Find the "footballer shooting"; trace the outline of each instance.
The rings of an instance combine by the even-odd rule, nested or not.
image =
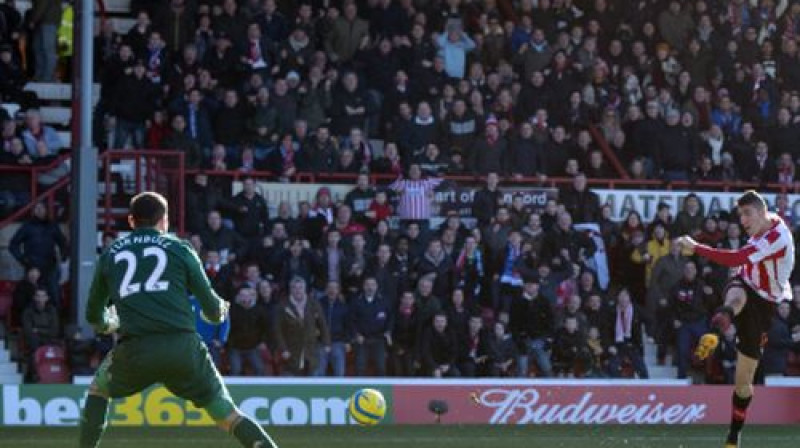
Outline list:
[[[226,318],[229,305],[214,292],[197,255],[188,243],[167,235],[169,225],[167,200],[155,192],[144,192],[131,199],[128,221],[132,229],[132,233],[117,240],[100,256],[88,299],[86,315],[88,322],[100,333],[119,333],[120,341],[101,363],[90,386],[80,424],[80,448],[96,448],[106,427],[109,399],[126,397],[138,393],[155,383],[162,383],[174,395],[193,402],[196,407],[204,409],[220,428],[230,433],[246,448],[274,448],[278,447],[258,424],[240,412],[233,402],[204,344],[196,332],[194,312],[186,291],[196,297],[205,319],[213,323],[222,323]]]
[[[712,332],[701,336],[695,354],[701,360],[708,358],[717,348],[721,334],[734,324],[737,334],[737,358],[730,428],[724,448],[736,448],[740,446],[740,434],[746,419],[747,409],[752,399],[754,378],[777,303],[792,300],[789,278],[794,267],[794,244],[791,231],[780,217],[768,212],[766,203],[762,196],[752,190],[744,193],[737,201],[740,223],[750,237],[746,245],[737,250],[725,250],[713,248],[699,243],[689,236],[681,236],[677,241],[685,255],[697,255],[724,266],[735,268],[734,275],[729,279],[724,292],[724,305],[716,311],[711,322]]]

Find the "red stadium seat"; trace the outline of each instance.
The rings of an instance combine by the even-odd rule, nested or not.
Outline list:
[[[59,361],[51,362],[49,361],[42,364],[37,364],[36,371],[39,378],[39,383],[44,384],[62,384],[70,382],[70,373],[67,364],[63,361]]]
[[[60,346],[54,345],[47,345],[38,348],[34,355],[34,361],[36,370],[40,383],[49,384],[68,383],[70,380],[70,373],[68,368],[64,349]]]
[[[66,355],[63,347],[56,345],[45,345],[38,348],[35,353],[34,357],[34,361],[37,365],[48,362],[53,362],[58,361],[62,362],[66,361]]]

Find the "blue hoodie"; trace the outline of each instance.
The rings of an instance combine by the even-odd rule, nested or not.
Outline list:
[[[226,318],[224,322],[220,324],[212,324],[204,320],[201,316],[202,310],[197,300],[194,296],[190,296],[190,302],[195,315],[196,327],[197,332],[201,337],[205,344],[209,347],[213,340],[218,340],[224,345],[227,341],[230,329],[230,320]]]

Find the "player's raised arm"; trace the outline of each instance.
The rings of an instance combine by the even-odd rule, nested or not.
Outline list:
[[[677,241],[682,250],[685,255],[697,254],[714,262],[727,267],[735,267],[743,265],[749,262],[752,255],[759,251],[755,246],[748,244],[737,250],[718,249],[699,243],[689,236],[682,236]]]
[[[187,286],[192,294],[196,297],[202,310],[201,315],[207,319],[210,323],[220,323],[224,321],[226,317],[228,309],[228,303],[221,299],[213,289],[198,257],[194,250],[185,245],[185,255],[187,274]]]

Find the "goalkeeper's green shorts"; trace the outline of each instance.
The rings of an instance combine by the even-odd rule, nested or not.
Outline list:
[[[197,334],[185,332],[183,333],[157,334],[123,339],[105,358],[95,375],[95,383],[100,390],[112,398],[126,397],[142,391],[155,383],[161,383],[172,393],[178,397],[191,401],[197,408],[204,408],[213,402],[226,401],[230,402],[230,397],[221,377],[212,360],[205,345]]]

